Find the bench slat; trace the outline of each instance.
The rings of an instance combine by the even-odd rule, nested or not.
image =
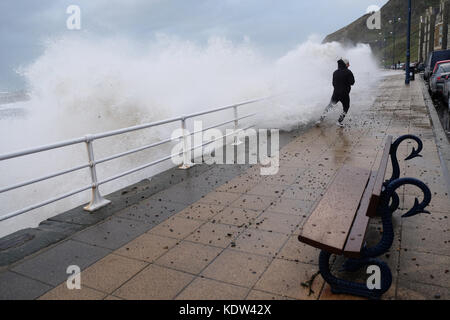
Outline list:
[[[389,135],[386,140],[384,149],[379,168],[377,172],[377,175],[370,202],[367,214],[370,217],[376,217],[376,209],[378,205],[380,197],[382,190],[382,186],[385,180],[385,176],[387,168],[393,137]]]
[[[377,176],[377,172],[372,172],[371,176],[368,183],[367,187],[363,195],[354,221],[344,249],[344,256],[351,258],[359,258],[361,249],[363,244],[366,231],[369,223],[370,217],[367,216],[367,211],[369,207],[373,189]]]
[[[342,254],[350,229],[355,218],[355,215],[371,174],[370,170],[344,165],[337,173],[332,183],[305,223],[301,234],[299,240],[317,248],[322,249],[335,254]]]

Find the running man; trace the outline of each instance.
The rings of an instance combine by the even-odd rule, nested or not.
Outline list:
[[[343,127],[343,122],[348,111],[350,107],[350,94],[351,88],[355,83],[354,74],[348,69],[350,65],[349,60],[342,58],[338,62],[338,70],[335,71],[333,75],[333,83],[334,91],[331,100],[329,104],[326,108],[320,119],[317,123],[318,124],[323,121],[327,113],[339,102],[341,102],[343,106],[343,111],[340,116],[337,124],[339,127]]]

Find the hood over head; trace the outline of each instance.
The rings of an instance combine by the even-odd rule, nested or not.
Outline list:
[[[338,67],[339,69],[343,69],[347,68],[347,63],[343,60],[345,59],[341,59],[339,60],[338,61]]]

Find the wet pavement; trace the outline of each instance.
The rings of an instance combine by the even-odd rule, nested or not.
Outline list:
[[[421,215],[405,219],[399,217],[414,204],[415,196],[421,196],[418,189],[406,187],[399,193],[401,204],[394,217],[395,241],[389,253],[380,258],[389,264],[394,278],[392,286],[382,299],[450,299],[450,200],[446,170],[440,165],[447,162],[448,143],[439,139],[439,131],[432,126],[421,80],[412,82],[410,87],[405,87],[402,75],[393,75],[381,82],[375,103],[367,109],[351,109],[345,129],[336,128],[334,114],[318,127],[308,127],[300,135],[290,134],[280,152],[280,171],[275,176],[261,176],[259,166],[195,166],[190,173],[180,170],[162,174],[150,184],[144,182],[132,188],[114,201],[116,210],[105,211],[86,224],[87,228],[73,230],[72,225],[79,226],[76,212],[68,213],[50,221],[62,228],[68,224],[67,238],[14,263],[8,264],[0,274],[0,299],[285,299],[358,299],[348,295],[334,295],[319,275],[309,288],[306,284],[317,271],[318,250],[299,242],[297,237],[315,202],[319,200],[339,168],[344,164],[367,168],[378,167],[386,135],[400,136],[408,133],[418,135],[424,143],[423,157],[400,163],[402,176],[416,177],[425,182],[432,191],[431,215]],[[81,290],[68,290],[66,267],[77,264],[81,269]],[[379,219],[372,219],[366,239],[370,245],[380,239],[381,227]],[[399,155],[407,156],[414,145],[406,142],[399,147]],[[333,267],[338,271],[341,260],[337,258]],[[160,184],[165,184],[166,188],[158,189]]]

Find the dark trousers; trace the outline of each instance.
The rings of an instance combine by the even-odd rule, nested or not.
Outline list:
[[[350,107],[350,96],[348,95],[339,95],[333,94],[331,101],[334,104],[338,104],[336,103],[341,102],[343,106],[343,109],[344,113],[347,113]]]
[[[343,122],[344,119],[349,109],[350,105],[350,97],[347,93],[347,95],[338,95],[334,93],[329,104],[326,108],[321,117],[320,116],[320,121],[324,120],[326,114],[339,102],[341,102],[343,106],[343,111],[339,118],[338,122]]]

